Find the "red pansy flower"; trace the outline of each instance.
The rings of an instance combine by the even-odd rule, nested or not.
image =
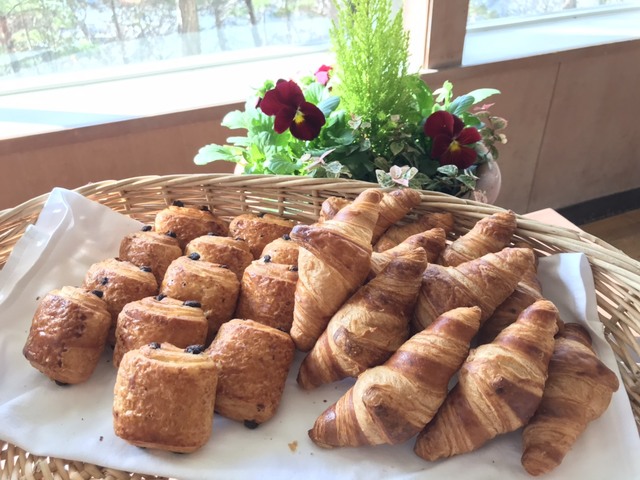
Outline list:
[[[282,133],[289,129],[294,137],[303,140],[312,140],[318,136],[322,127],[325,123],[325,116],[316,105],[306,101],[300,87],[293,81],[278,80],[275,87],[267,92],[259,103],[259,107],[266,115],[275,116],[274,128],[277,133]]]
[[[440,165],[447,165],[452,164],[461,169],[467,168],[474,164],[477,154],[475,150],[469,146],[481,140],[481,136],[476,128],[472,127],[464,127],[463,121],[456,116],[446,111],[437,111],[429,116],[426,121],[424,127],[425,135],[433,139],[432,146],[431,155],[435,158],[439,160]]]
[[[330,73],[333,68],[334,67],[328,66],[323,64],[314,74],[315,78],[316,78],[317,82],[323,85],[327,85],[328,82],[330,77]]]

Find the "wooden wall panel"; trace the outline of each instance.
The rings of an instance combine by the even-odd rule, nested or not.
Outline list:
[[[540,152],[529,208],[533,210],[548,206],[561,207],[640,187],[640,129],[637,124],[640,110],[640,96],[637,92],[640,75],[640,54],[612,47],[600,56],[577,58],[562,63],[559,70],[558,79]]]

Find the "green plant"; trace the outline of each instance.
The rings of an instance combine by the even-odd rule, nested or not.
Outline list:
[[[402,11],[393,13],[391,0],[334,0],[339,14],[330,34],[336,61],[332,67],[322,66],[317,72],[294,81],[290,80],[267,81],[246,104],[244,110],[229,112],[221,124],[231,129],[247,130],[246,136],[231,137],[225,145],[212,144],[201,148],[194,160],[198,165],[220,160],[234,162],[242,166],[244,173],[347,177],[379,183],[383,186],[399,185],[443,192],[460,196],[475,188],[477,166],[498,156],[497,144],[507,142],[502,130],[506,127],[506,121],[489,113],[487,105],[479,106],[487,98],[500,92],[489,88],[480,89],[455,97],[450,81],[434,92],[416,73],[409,73],[408,36],[402,26]]]

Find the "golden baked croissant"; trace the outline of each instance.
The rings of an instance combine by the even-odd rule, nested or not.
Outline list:
[[[495,436],[516,430],[527,423],[539,405],[547,377],[548,366],[554,347],[554,336],[557,331],[558,309],[548,300],[539,300],[526,309],[515,322],[502,331],[493,342],[472,350],[460,370],[458,383],[448,395],[435,417],[418,436],[414,450],[419,457],[430,461],[476,450]]]
[[[375,244],[384,232],[403,218],[415,207],[421,204],[421,195],[417,190],[409,188],[405,188],[389,192],[385,192],[380,203],[380,207],[379,216],[374,229],[372,240],[372,244]]]
[[[393,225],[383,233],[379,240],[375,243],[374,252],[382,252],[397,245],[410,236],[435,228],[442,228],[446,234],[450,233],[453,229],[454,223],[454,216],[449,212],[437,213],[429,212],[421,216],[415,221],[401,225]]]
[[[566,324],[565,329],[556,339],[554,351],[549,366],[549,373],[542,400],[535,414],[523,431],[523,447],[522,464],[529,474],[536,475],[547,473],[559,465],[590,422],[601,416],[609,405],[613,394],[619,387],[619,381],[615,374],[599,360],[591,346],[591,337],[585,328],[578,324]]]
[[[244,270],[254,259],[248,244],[242,238],[235,238],[213,235],[203,235],[192,240],[185,246],[184,255],[188,256],[195,252],[200,255],[200,260],[226,266],[241,280]]]
[[[295,222],[280,216],[266,213],[247,213],[236,216],[232,219],[229,225],[229,236],[236,238],[240,238],[246,241],[250,249],[254,259],[259,259],[262,251],[267,244],[273,240],[289,233],[295,224]]]
[[[421,196],[417,190],[405,188],[383,193],[383,197],[380,203],[379,216],[374,229],[371,243],[374,244],[385,231],[400,220],[415,207],[421,204]],[[329,197],[322,203],[319,221],[322,222],[334,218],[338,211],[351,203],[351,201],[347,199],[339,197]]]
[[[388,263],[391,259],[395,257],[404,250],[401,246],[405,244],[422,247],[426,251],[428,263],[435,262],[446,245],[446,235],[443,229],[439,228],[435,228],[410,236],[398,245],[382,252],[372,252],[371,263],[371,270],[369,278],[371,278],[378,274]]]
[[[497,335],[501,331],[508,325],[514,322],[522,311],[533,303],[533,302],[542,298],[542,289],[537,277],[536,262],[534,258],[534,262],[528,264],[520,280],[512,294],[496,308],[492,315],[483,323],[478,334],[478,344],[490,343]]]
[[[275,263],[298,266],[299,246],[291,240],[290,235],[287,234],[272,241],[265,246],[260,256],[262,258],[269,256],[271,262]]]
[[[292,230],[290,236],[300,247],[298,263],[299,269],[299,279],[296,287],[293,324],[291,330],[291,335],[298,349],[304,351],[310,350],[326,327],[330,319],[348,297],[353,294],[365,280],[370,270],[371,249],[371,238],[378,215],[378,205],[382,197],[382,192],[378,189],[366,189],[352,203],[344,208],[332,219],[310,225],[297,225]]]
[[[488,253],[499,251],[508,245],[511,240],[517,226],[516,217],[515,213],[511,211],[499,212],[481,219],[465,234],[456,239],[446,248],[442,254],[440,264],[448,266],[456,266],[464,262],[478,258]]]
[[[336,215],[338,211],[345,207],[347,205],[351,203],[351,200],[343,197],[330,196],[323,201],[319,215],[318,222],[323,222],[331,219]]]
[[[182,250],[177,239],[174,234],[161,233],[152,231],[150,225],[145,225],[141,231],[131,233],[122,238],[120,245],[118,258],[124,261],[128,261],[139,267],[150,267],[156,279],[158,285],[160,285],[165,274],[166,270],[171,262],[183,254]]]
[[[506,248],[497,253],[490,253],[479,258],[462,264],[456,267],[446,267],[436,264],[429,264],[423,275],[422,284],[416,305],[412,325],[415,332],[426,327],[443,312],[462,306],[481,306],[483,323],[493,312],[514,290],[527,266],[534,262],[534,254],[530,248]]]
[[[301,364],[297,380],[303,388],[309,389],[350,376],[355,378],[367,368],[383,363],[409,337],[409,322],[420,286],[421,276],[427,263],[426,253],[423,248],[404,244],[396,248],[402,249],[375,278],[358,290],[340,309],[331,319],[325,331]]]
[[[449,379],[456,373],[467,356],[470,342],[477,332],[480,322],[480,307],[463,307],[446,312],[427,328],[410,338],[382,365],[367,370],[360,375],[352,388],[318,418],[309,433],[310,438],[321,447],[399,444],[416,435],[433,417],[447,395]]]

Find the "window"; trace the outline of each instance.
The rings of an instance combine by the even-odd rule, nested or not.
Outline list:
[[[317,51],[327,48],[332,0],[163,0],[0,0],[0,92],[17,91],[45,84],[66,84],[200,66]]]

